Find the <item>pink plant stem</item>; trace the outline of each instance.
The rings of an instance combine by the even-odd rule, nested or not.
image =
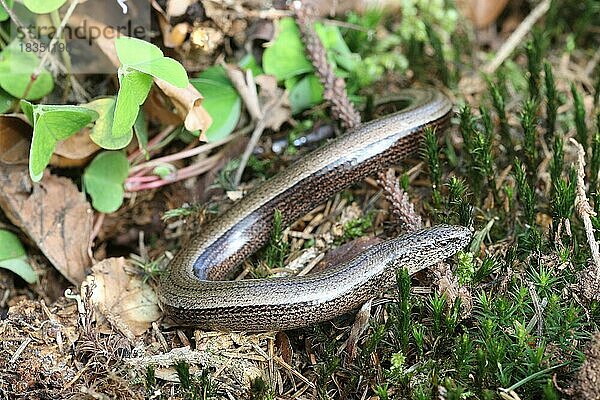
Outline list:
[[[105,218],[106,214],[102,213],[98,213],[95,221],[93,227],[90,239],[90,243],[93,243],[100,231]]]
[[[131,177],[127,178],[126,182],[129,183],[142,183],[154,181],[160,178],[157,176],[133,176],[135,177]]]
[[[230,135],[219,141],[202,145],[194,148],[152,160],[133,167],[130,170],[130,174],[135,175],[138,171],[158,166],[165,163],[169,163],[175,161],[195,156],[211,150],[224,144],[238,137],[238,135]]]
[[[199,175],[210,170],[221,157],[221,154],[217,154],[200,162],[178,170],[174,176],[149,182],[144,182],[137,185],[133,185],[129,187],[126,184],[126,191],[131,192],[154,189],[176,182]]]

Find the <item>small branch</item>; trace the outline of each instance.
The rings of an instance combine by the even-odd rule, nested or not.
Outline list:
[[[571,143],[576,146],[578,155],[577,170],[577,181],[575,207],[584,224],[585,231],[592,255],[593,261],[596,267],[596,281],[600,280],[600,254],[598,244],[595,238],[593,225],[590,217],[596,215],[586,196],[584,179],[585,175],[585,152],[581,144],[577,142],[574,138],[570,138]]]
[[[493,60],[484,65],[482,69],[485,74],[492,74],[511,54],[517,46],[521,43],[523,39],[536,23],[550,8],[551,0],[542,0],[536,7],[522,22],[501,47],[496,54]]]
[[[130,175],[132,175],[139,171],[155,167],[164,164],[192,157],[207,152],[224,144],[238,137],[240,134],[232,134],[219,141],[202,145],[194,148],[152,160],[138,165],[130,169]]]
[[[270,113],[280,107],[286,98],[286,96],[282,96],[271,100],[261,109],[261,117],[257,122],[250,140],[240,160],[240,164],[236,172],[234,180],[234,184],[236,187],[240,184],[242,176],[249,159],[261,136],[266,126]],[[255,85],[253,89],[258,97]]]
[[[234,186],[236,187],[240,184],[243,173],[250,157],[254,149],[258,143],[263,132],[265,128],[265,122],[264,117],[258,121],[247,146],[240,160],[240,164],[236,172],[234,180]]]

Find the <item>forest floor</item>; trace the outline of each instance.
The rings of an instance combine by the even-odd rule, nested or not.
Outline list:
[[[71,147],[59,144],[40,184],[30,182],[29,131],[23,157],[15,157],[23,143],[12,137],[26,131],[15,97],[0,118],[0,233],[7,232],[23,243],[23,258],[35,274],[31,284],[11,271],[0,250],[0,282],[0,399],[178,399],[519,399],[600,398],[600,257],[594,231],[600,228],[600,6],[597,1],[510,1],[506,9],[478,14],[465,2],[404,0],[402,10],[341,12],[333,19],[327,10],[314,10],[315,27],[289,9],[256,9],[250,2],[153,1],[153,12],[160,19],[156,43],[185,67],[195,86],[203,96],[207,115],[196,107],[201,122],[212,119],[213,130],[196,137],[180,127],[188,122],[171,106],[185,95],[153,88],[136,122],[134,138],[121,154],[128,166],[117,186],[122,201],[110,212],[103,209],[109,200],[88,189],[90,204],[79,190],[93,182],[90,161],[106,145],[93,138],[95,149],[81,156],[86,130],[72,137]],[[394,94],[405,87],[435,86],[453,100],[455,113],[449,129],[426,137],[422,153],[401,165],[351,186],[286,228],[275,224],[270,244],[244,263],[240,278],[310,273],[342,260],[380,239],[395,236],[422,225],[453,224],[467,226],[474,232],[471,245],[446,262],[412,276],[400,270],[397,286],[354,313],[314,326],[286,332],[226,333],[165,326],[156,296],[157,285],[172,256],[194,231],[226,210],[244,194],[351,125],[354,107],[365,122],[392,111]],[[318,79],[334,72],[347,84],[339,112],[330,112],[331,100]],[[45,101],[77,104],[77,85],[66,88],[64,73],[52,72],[57,85]],[[79,76],[92,97],[114,95],[118,80]],[[325,44],[325,58],[309,39],[318,35]],[[253,126],[252,107],[269,111]],[[253,140],[245,139],[259,125],[268,127]],[[53,236],[57,220],[65,224],[61,235]],[[180,13],[173,11],[178,3],[187,4]],[[114,181],[102,179],[106,192]],[[173,168],[183,179],[173,181]]]

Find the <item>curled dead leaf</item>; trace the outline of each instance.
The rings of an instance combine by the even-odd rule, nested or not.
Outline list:
[[[106,259],[92,267],[92,273],[81,286],[81,291],[84,297],[91,290],[91,300],[96,308],[96,320],[101,330],[109,334],[115,329],[119,331],[131,340],[145,332],[161,315],[158,305],[158,299],[154,291],[140,276],[127,271],[127,262],[123,257]]]
[[[179,125],[183,120],[173,111],[169,107],[165,98],[162,94],[160,90],[152,89],[148,98],[144,105],[144,109],[148,117],[154,121],[163,125]]]
[[[157,85],[172,101],[176,108],[178,114],[184,118],[184,124],[186,129],[191,132],[198,131],[202,131],[201,140],[206,140],[204,133],[209,128],[212,123],[212,118],[205,109],[201,105],[203,98],[199,91],[190,83],[185,89],[178,88],[165,81],[158,79],[153,79]]]

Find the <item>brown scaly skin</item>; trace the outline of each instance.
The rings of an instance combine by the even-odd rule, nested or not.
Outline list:
[[[436,90],[406,90],[402,93],[412,104],[404,110],[359,126],[301,159],[292,166],[256,188],[220,217],[206,225],[174,258],[161,282],[159,297],[166,315],[177,325],[194,325],[204,329],[256,331],[293,329],[329,319],[354,309],[394,284],[395,269],[404,265],[414,272],[452,255],[466,244],[471,234],[465,228],[443,226],[388,241],[375,246],[353,260],[324,272],[304,277],[225,281],[244,259],[264,245],[269,239],[275,209],[281,210],[283,223],[287,225],[351,184],[395,164],[418,150],[426,127],[442,127],[450,120],[451,102]]]

